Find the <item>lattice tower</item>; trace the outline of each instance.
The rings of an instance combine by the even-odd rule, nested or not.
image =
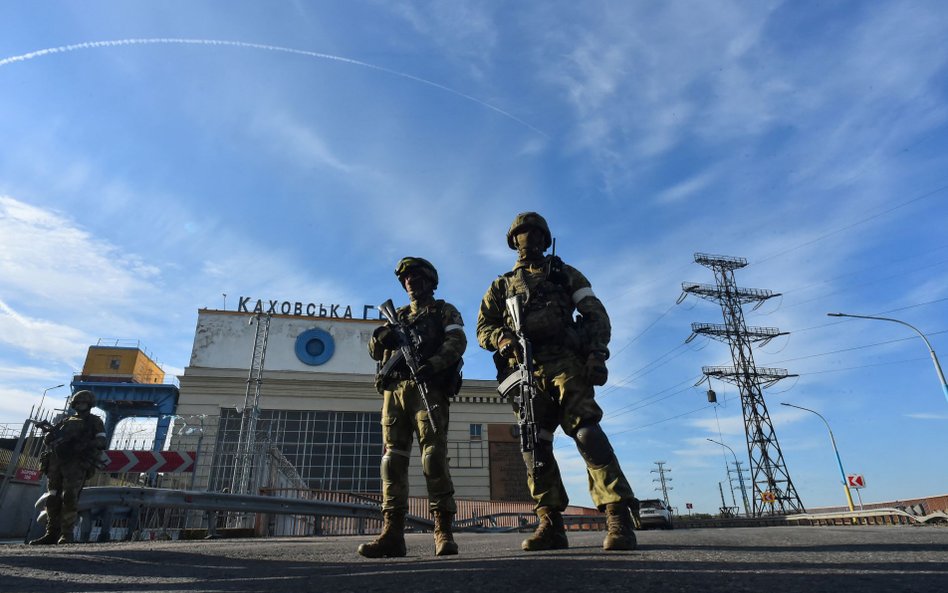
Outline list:
[[[251,317],[249,323],[256,325],[251,361],[246,385],[245,398],[241,415],[241,423],[237,446],[231,492],[237,494],[248,494],[250,488],[253,458],[256,452],[256,434],[257,424],[260,414],[260,403],[263,373],[271,318],[270,314],[257,313]]]
[[[716,285],[682,283],[682,291],[720,304],[725,324],[694,323],[689,341],[697,335],[704,335],[728,343],[734,367],[703,367],[704,376],[722,379],[737,386],[741,398],[753,495],[753,516],[781,513],[804,512],[804,507],[793,485],[776,436],[763,395],[763,390],[789,375],[785,369],[755,367],[751,343],[765,343],[778,336],[787,334],[774,328],[746,326],[742,308],[745,303],[755,303],[754,310],[766,300],[779,295],[769,290],[736,287],[733,270],[745,267],[748,262],[745,258],[695,253],[695,261],[713,271]]]

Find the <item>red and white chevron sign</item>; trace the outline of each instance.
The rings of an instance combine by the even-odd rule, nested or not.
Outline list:
[[[196,452],[159,451],[108,450],[106,453],[109,459],[109,463],[102,471],[109,473],[146,473],[153,472],[170,473],[193,472],[196,458]]]

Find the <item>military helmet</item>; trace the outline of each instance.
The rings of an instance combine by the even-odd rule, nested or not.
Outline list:
[[[88,404],[90,409],[96,406],[96,396],[92,391],[86,390],[80,390],[72,395],[69,406],[75,409],[75,404],[78,403],[83,402]]]
[[[532,227],[537,228],[543,232],[545,239],[544,250],[550,247],[552,243],[552,236],[546,221],[541,215],[535,212],[523,212],[516,216],[507,233],[507,240],[508,244],[511,249],[516,249],[516,245],[513,237],[525,227]]]
[[[395,274],[400,282],[409,269],[418,269],[430,279],[436,290],[439,280],[437,270],[429,261],[419,257],[404,257],[398,263],[395,269]]]

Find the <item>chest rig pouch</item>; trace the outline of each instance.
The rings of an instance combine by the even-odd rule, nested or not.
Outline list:
[[[410,307],[402,307],[397,312],[398,321],[406,329],[421,362],[423,362],[438,352],[445,338],[443,315],[444,300],[436,300],[432,306],[427,307],[413,318],[410,318]],[[380,393],[395,383],[411,377],[403,352],[398,348],[387,358],[380,362],[377,369],[376,386]],[[452,397],[460,391],[462,358],[457,363],[433,375],[429,383],[447,391]]]
[[[533,273],[522,267],[503,275],[506,281],[506,298],[516,295],[522,295],[523,330],[526,336],[536,347],[563,341],[572,346],[574,330],[573,305],[567,285],[569,280],[562,271],[562,261],[556,256],[547,259],[542,269]],[[511,326],[511,320],[505,319],[506,325]]]

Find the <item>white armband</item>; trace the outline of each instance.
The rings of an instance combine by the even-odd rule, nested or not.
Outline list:
[[[572,298],[573,302],[577,305],[584,299],[588,297],[596,297],[591,287],[585,287],[580,289],[579,289],[573,293]]]

